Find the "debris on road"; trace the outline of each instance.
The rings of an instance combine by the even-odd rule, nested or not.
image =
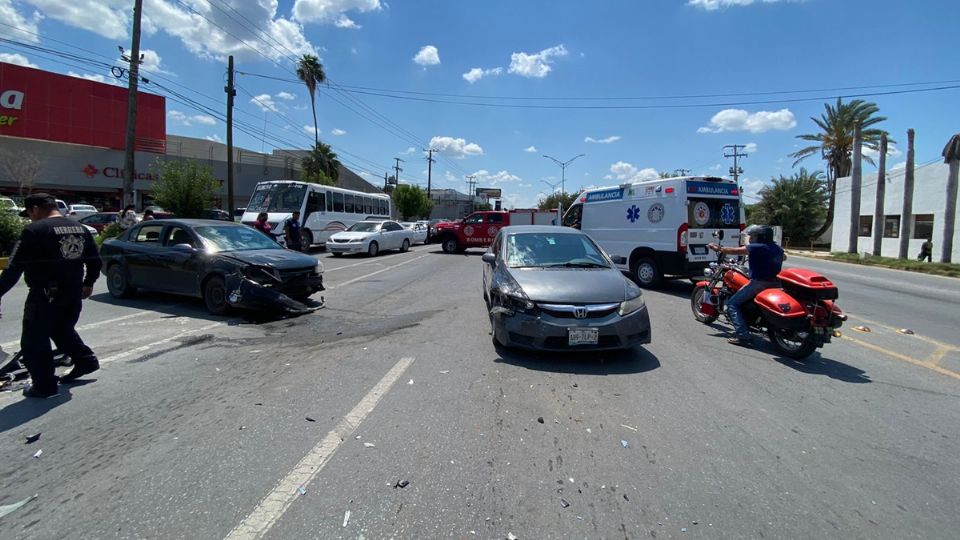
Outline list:
[[[570,505],[570,503],[564,499],[562,498],[560,498],[560,503],[563,508],[568,508]]]
[[[860,325],[855,327],[854,326],[854,330],[859,332],[866,333],[870,333],[871,329],[868,327]]]
[[[544,423],[544,419],[541,415],[541,417],[538,417],[537,420],[538,423],[542,424]]]
[[[359,440],[363,437],[360,435],[359,435],[355,436],[356,441],[357,440]]]
[[[448,374],[449,372],[449,370],[443,370],[438,373],[442,374]]]
[[[629,426],[630,425],[621,424],[621,427],[631,430],[635,432],[638,431],[637,428]]]
[[[681,532],[685,533],[686,531],[687,533],[687,529],[685,528],[681,528]]]
[[[32,496],[15,503],[7,505],[0,505],[0,518],[1,518],[15,511],[25,505],[29,502],[38,497],[36,494]]]
[[[412,379],[410,379],[407,384],[409,385],[413,385],[414,384],[414,380]]]
[[[626,449],[629,448],[629,444],[628,441],[624,440],[619,441],[621,442],[622,447]]]
[[[365,442],[362,444],[367,448],[375,448],[375,446],[373,443]]]
[[[906,335],[913,335],[916,333],[910,329],[906,328],[902,328],[897,330],[900,333]]]
[[[40,458],[41,454],[42,456],[43,451],[44,450],[40,449],[32,456],[35,458]]]
[[[301,486],[299,487],[298,488],[298,493],[301,495],[305,495],[306,493],[305,487]]]
[[[351,516],[351,511],[347,510],[349,511],[346,511],[344,517],[342,527],[346,528],[348,524]]]
[[[317,421],[313,418],[308,416],[304,418],[306,419],[305,420],[309,422],[315,422]]]
[[[258,402],[253,405],[257,406],[263,406],[263,403],[262,402]]]
[[[575,481],[573,477],[571,477],[568,479],[570,483],[575,483]]]
[[[693,525],[697,525],[698,523],[698,521],[697,520],[693,520],[692,523]]]
[[[242,425],[239,428],[239,430],[245,430],[246,428],[246,426]]]
[[[586,428],[586,432],[588,433],[592,433],[591,428]]]
[[[577,383],[573,383],[572,386],[574,388],[578,388],[578,384]]]
[[[508,540],[517,540],[517,536],[510,532],[508,532],[507,539]]]
[[[395,489],[398,488],[402,489],[408,486],[410,481],[406,480],[399,480],[394,486]]]
[[[26,436],[26,444],[31,444],[35,442],[40,439],[41,435],[41,433],[37,433],[35,434]]]

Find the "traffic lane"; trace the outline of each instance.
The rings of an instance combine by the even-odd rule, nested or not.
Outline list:
[[[230,530],[284,474],[396,361],[397,348],[389,336],[398,329],[416,326],[424,318],[455,307],[432,291],[431,275],[449,265],[466,265],[463,257],[451,257],[378,275],[376,283],[357,282],[344,287],[330,300],[332,308],[303,317],[259,325],[263,335],[240,337],[217,332],[210,340],[158,356],[145,355],[105,366],[95,384],[69,388],[64,401],[6,401],[0,414],[0,448],[6,476],[19,493],[39,493],[46,504],[34,503],[0,522],[0,537],[28,538],[61,536],[66,532],[79,537],[218,537]],[[43,459],[57,459],[56,469],[30,459],[35,448],[23,446],[22,433],[42,431]],[[393,297],[385,305],[378,290],[391,289]],[[468,277],[468,270],[451,273]],[[459,285],[448,294],[459,295]]]
[[[855,317],[864,319],[850,326],[861,324],[865,321],[876,321],[894,328],[908,328],[920,334],[960,348],[960,337],[956,330],[960,325],[960,280],[938,276],[807,258],[790,256],[786,265],[806,268],[822,273],[839,287],[839,304],[844,310]]]
[[[363,438],[344,446],[267,537],[286,538],[313,530],[318,537],[362,534],[369,537],[464,537],[475,531],[480,537],[587,537],[662,535],[734,538],[776,537],[950,537],[960,523],[950,503],[960,495],[957,478],[948,472],[957,468],[957,387],[951,380],[894,361],[874,360],[861,348],[838,342],[807,363],[777,361],[768,349],[750,351],[728,345],[721,339],[727,328],[697,324],[689,313],[688,290],[647,293],[656,337],[652,345],[623,355],[534,355],[495,349],[490,342],[479,292],[467,290],[462,310],[444,318],[429,340],[418,345],[419,331],[399,332],[419,354],[409,371],[412,388],[394,388],[356,433]],[[411,482],[404,488],[394,488],[401,479]]]

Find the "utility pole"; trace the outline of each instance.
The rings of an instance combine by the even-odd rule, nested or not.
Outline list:
[[[396,161],[394,169],[395,170],[395,174],[394,178],[397,184],[398,186],[399,184],[399,173],[403,171],[403,169],[399,167],[400,163],[406,161],[402,159],[395,157],[395,161]]]
[[[232,113],[236,91],[234,87],[234,58],[231,54],[228,59],[228,80],[227,85],[224,89],[227,95],[226,128],[227,162],[227,210],[232,216],[234,212],[234,174],[233,151],[233,115]]]
[[[861,202],[862,176],[862,128],[859,122],[854,127],[854,136],[852,156],[851,189],[851,212],[849,221],[848,248],[848,253],[854,254],[858,253],[859,221]]]
[[[125,143],[125,171],[123,181],[123,205],[134,204],[133,189],[135,174],[135,152],[138,84],[139,80],[139,66],[142,61],[140,46],[142,6],[142,0],[135,0],[134,7],[131,53],[129,58],[122,55],[124,59],[129,61],[129,72],[127,121]]]
[[[674,175],[679,177],[683,177],[688,175],[688,174],[692,173],[692,169],[687,169],[679,168],[674,170]]]
[[[739,158],[746,158],[749,154],[740,153],[740,150],[745,149],[746,145],[739,145],[735,144],[733,145],[727,145],[723,147],[725,158],[733,158],[734,162],[733,166],[729,169],[730,174],[733,178],[739,189],[739,176],[743,173],[743,169],[739,165]],[[732,149],[732,153],[725,152],[728,148]]]
[[[543,155],[542,157],[549,159],[553,161],[561,167],[562,171],[561,188],[561,192],[565,194],[565,171],[566,167],[570,165],[573,161],[581,157],[585,156],[585,154],[580,154],[564,162],[562,162],[555,158],[547,155]]]
[[[476,175],[468,175],[467,177],[468,195],[470,198],[470,208],[471,212],[475,209],[474,205],[475,201],[474,191],[476,182]]]
[[[432,164],[437,161],[432,158],[432,154],[437,150],[432,148],[425,150],[428,152],[428,156],[426,159],[428,162],[428,172],[427,195],[429,200],[431,196],[432,180]]]

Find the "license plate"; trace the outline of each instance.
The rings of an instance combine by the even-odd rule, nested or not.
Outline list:
[[[569,334],[569,346],[580,345],[596,345],[598,342],[598,329],[594,328],[572,328],[568,330]]]
[[[691,250],[692,254],[697,255],[706,255],[709,253],[708,248],[707,246],[702,246],[699,245],[695,246],[691,246]]]

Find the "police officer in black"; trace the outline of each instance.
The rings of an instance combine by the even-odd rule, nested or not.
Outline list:
[[[50,341],[54,342],[60,351],[70,356],[73,361],[74,368],[61,378],[59,382],[70,382],[99,369],[99,362],[91,349],[85,345],[75,329],[82,307],[82,300],[90,296],[101,269],[102,264],[94,239],[84,226],[60,214],[54,197],[45,193],[37,193],[25,198],[25,209],[20,215],[31,219],[32,223],[25,227],[6,268],[0,276],[0,298],[9,291],[24,273],[29,290],[24,309],[21,348],[23,362],[31,375],[32,385],[23,391],[25,396],[40,398],[52,397],[58,394],[58,385]]]

